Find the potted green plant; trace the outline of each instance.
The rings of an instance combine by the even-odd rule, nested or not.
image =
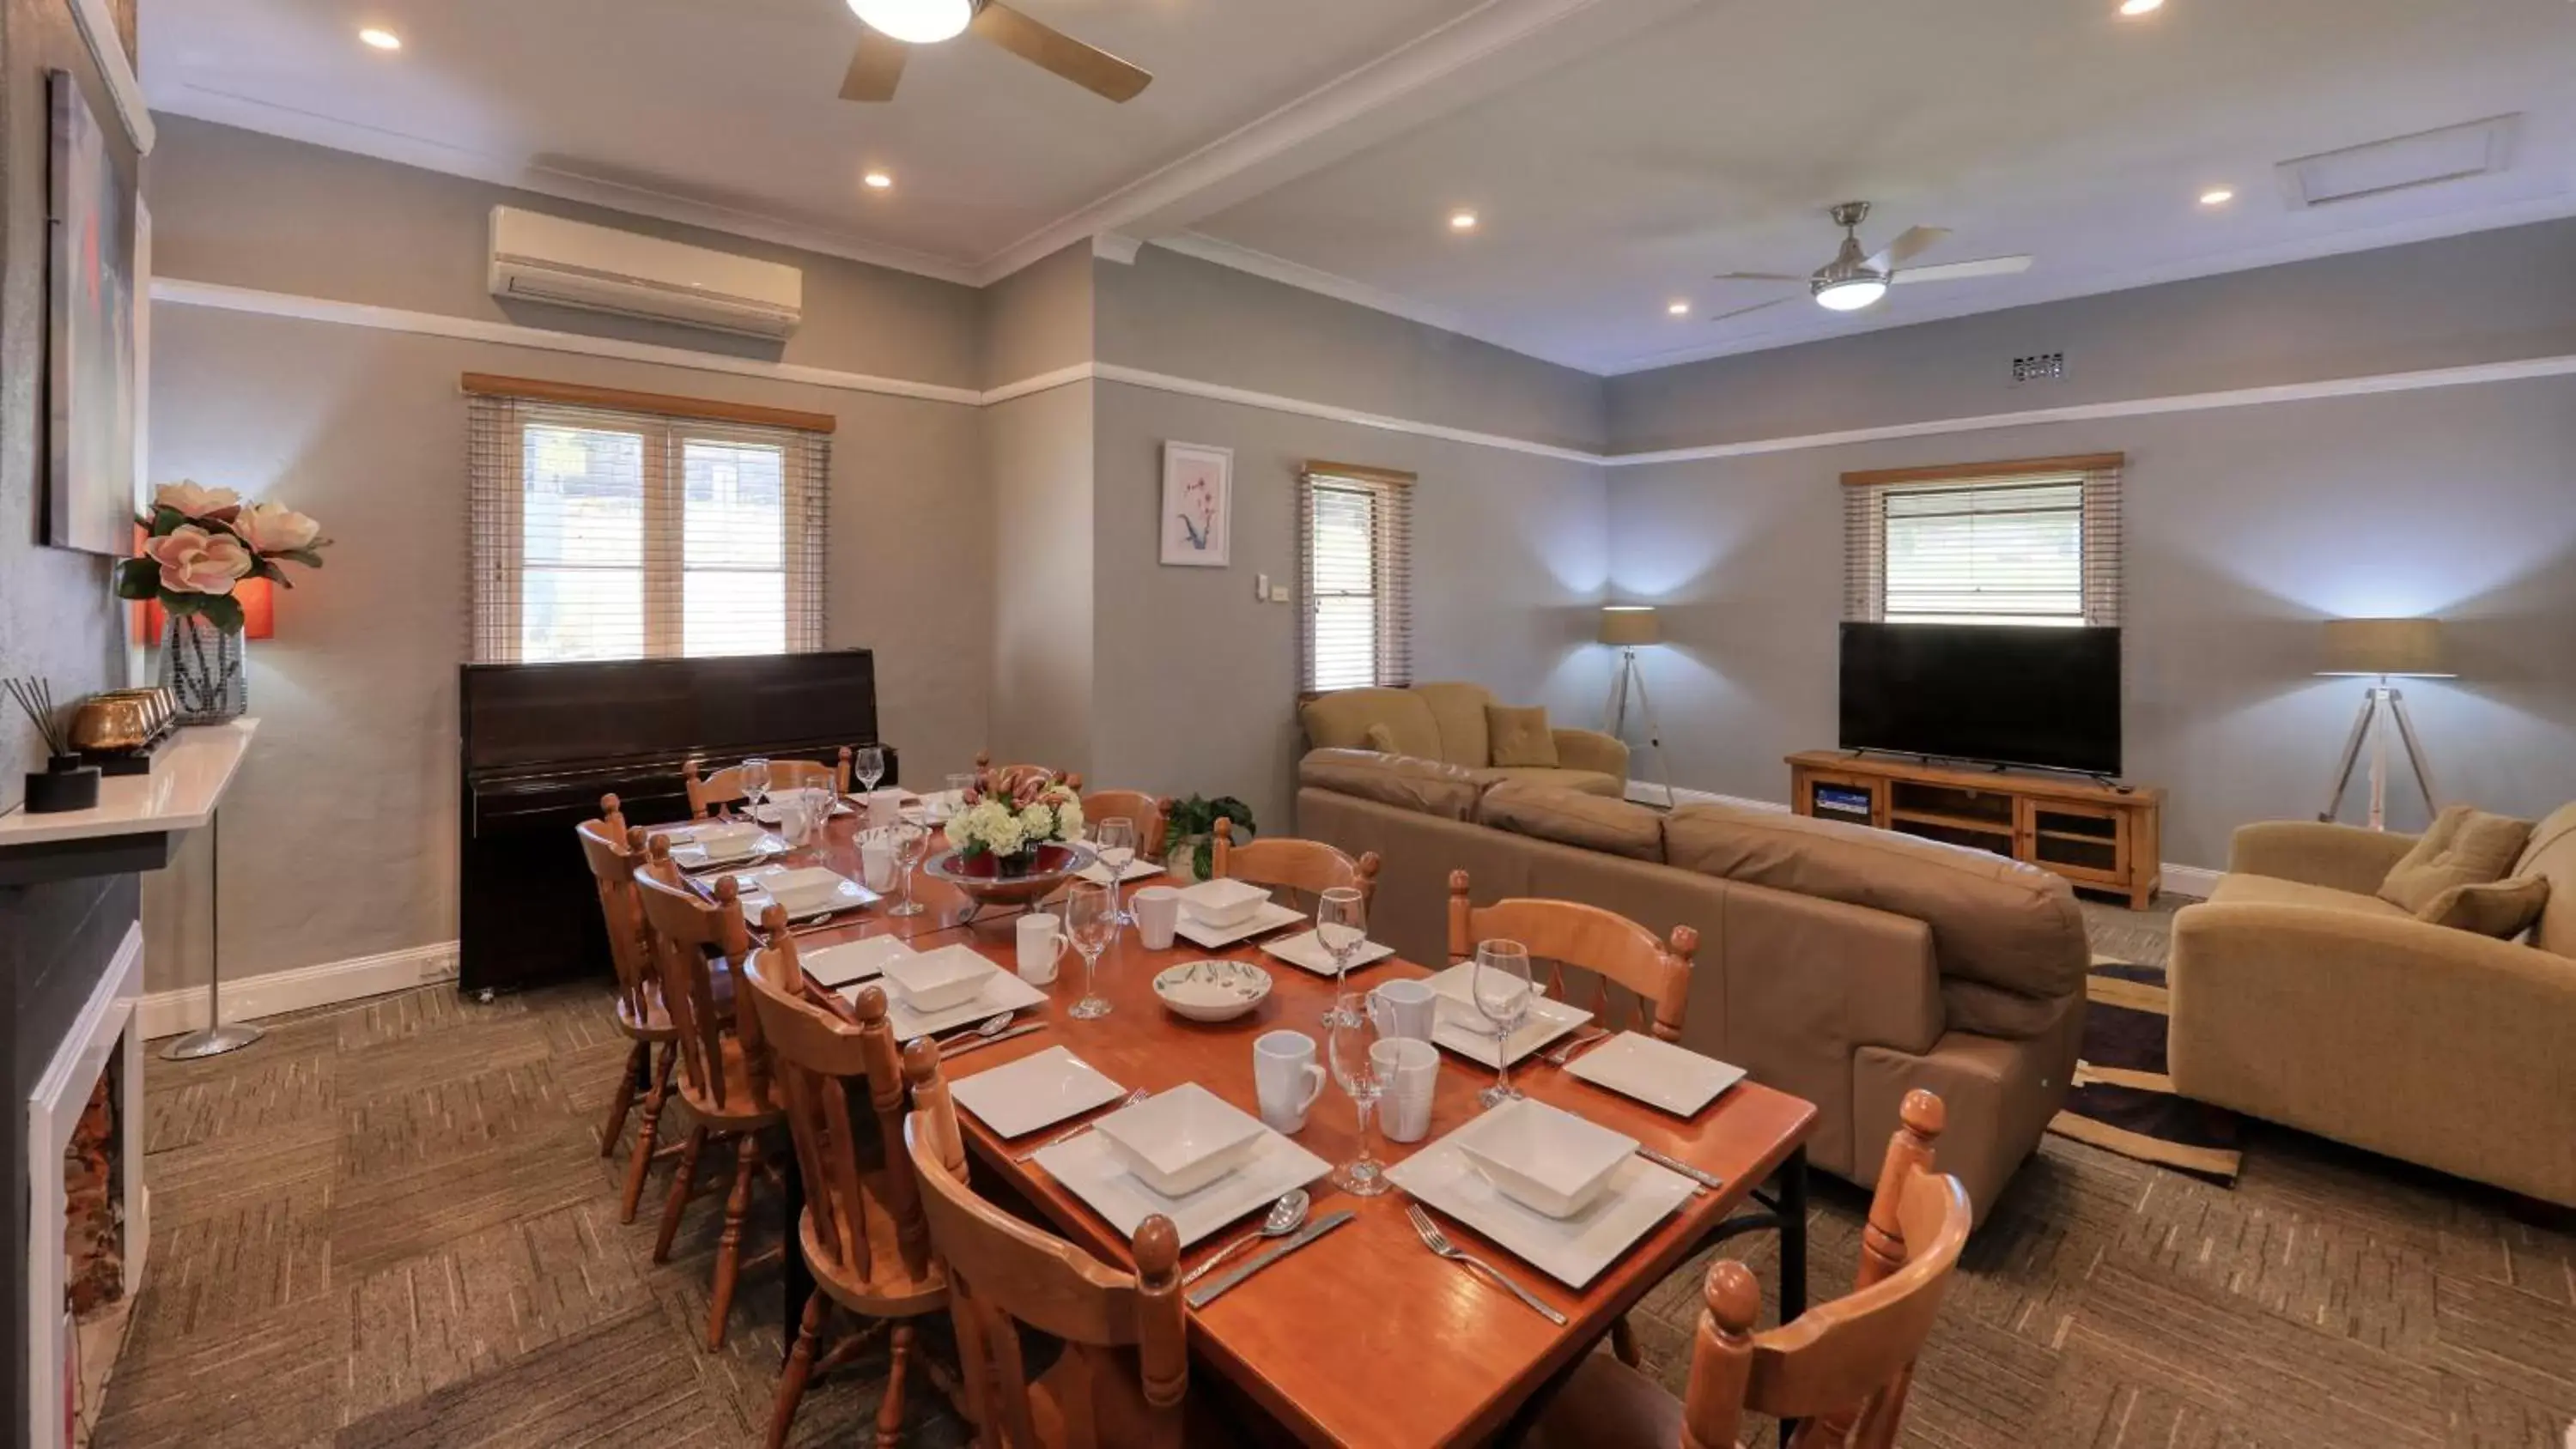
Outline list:
[[[1212,871],[1214,829],[1219,818],[1232,822],[1231,837],[1237,844],[1251,839],[1257,831],[1251,811],[1238,799],[1227,795],[1211,799],[1196,794],[1173,804],[1166,832],[1171,843],[1165,866],[1176,877],[1195,882],[1206,879]]]

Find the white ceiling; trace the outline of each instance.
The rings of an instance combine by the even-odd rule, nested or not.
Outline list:
[[[2576,212],[2576,5],[2564,0],[2173,0],[2143,20],[2119,20],[2109,0],[1015,0],[1032,14],[1156,72],[1143,97],[1117,107],[971,39],[916,53],[894,104],[862,108],[833,98],[858,25],[840,0],[143,0],[146,91],[158,108],[977,282],[1095,230],[1150,237],[1600,372],[1633,368]],[[1923,263],[2029,251],[2039,263],[2020,277],[1902,288],[1870,312],[1832,315],[1801,301],[1719,325],[1702,318],[1776,294],[1710,273],[1811,270],[1833,251],[1824,206],[1854,197],[1878,204],[1863,237],[1873,245],[1915,223],[1955,230]],[[2523,113],[2507,173],[2302,212],[2283,204],[2271,168],[2282,159],[2507,112]],[[407,44],[390,56],[356,43],[360,24],[391,26]],[[871,165],[896,173],[891,194],[866,193],[856,179]],[[2238,191],[2230,207],[2204,211],[2193,199],[2213,184]],[[1445,227],[1457,205],[1481,212],[1472,236]]]

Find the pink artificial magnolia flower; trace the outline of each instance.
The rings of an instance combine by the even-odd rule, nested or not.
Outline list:
[[[282,504],[263,502],[243,507],[231,523],[233,530],[254,549],[263,554],[297,551],[311,546],[320,535],[317,521]]]
[[[161,485],[155,491],[155,507],[171,507],[188,519],[229,524],[240,509],[239,495],[233,489],[207,486],[185,479]]]
[[[144,541],[144,553],[160,565],[160,584],[164,590],[175,593],[230,594],[237,580],[249,573],[254,563],[250,552],[238,539],[191,525],[182,525],[168,535]]]

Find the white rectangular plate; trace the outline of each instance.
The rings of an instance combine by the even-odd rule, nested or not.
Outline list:
[[[1567,1068],[1576,1077],[1684,1117],[1692,1116],[1746,1076],[1746,1070],[1636,1032],[1622,1032],[1611,1040],[1584,1050]]]
[[[1000,1066],[954,1080],[951,1097],[1002,1137],[1016,1138],[1121,1098],[1122,1087],[1060,1045]]]
[[[1432,1038],[1434,1043],[1484,1066],[1499,1069],[1501,1064],[1496,1037],[1476,1012],[1469,994],[1473,962],[1457,964],[1427,979],[1430,986],[1444,998],[1437,1011]],[[1561,1036],[1591,1020],[1592,1013],[1543,996],[1533,1005],[1531,1017],[1510,1036],[1509,1059],[1514,1065]]]
[[[806,975],[816,983],[827,988],[836,988],[879,976],[887,960],[912,953],[911,949],[901,938],[886,936],[832,945],[799,956]]]
[[[915,1012],[901,999],[899,990],[888,989],[889,1023],[898,1042],[967,1025],[1004,1010],[1020,1011],[1047,1003],[1048,993],[1021,980],[1016,974],[996,967],[981,994],[956,1006],[928,1014]],[[841,988],[837,994],[853,1002],[864,982]]]
[[[1479,1116],[1389,1169],[1389,1179],[1409,1194],[1470,1227],[1569,1287],[1581,1289],[1694,1193],[1691,1180],[1633,1156],[1615,1171],[1607,1191],[1580,1214],[1556,1220],[1506,1198],[1456,1146],[1461,1138],[1471,1137],[1486,1119]]]
[[[785,808],[775,801],[762,803],[748,812],[756,820],[769,824],[781,823]],[[853,813],[853,807],[849,799],[834,800],[830,813],[835,818]]]
[[[1165,867],[1159,863],[1139,857],[1130,861],[1118,876],[1122,883],[1163,874]],[[1081,878],[1094,884],[1108,884],[1109,872],[1105,865],[1096,861],[1077,873]]]
[[[695,872],[726,864],[755,862],[788,852],[789,848],[784,840],[774,835],[764,833],[749,847],[721,857],[710,857],[707,848],[691,840],[676,840],[670,851],[672,862],[684,871]]]
[[[1308,919],[1306,915],[1294,909],[1271,902],[1263,905],[1245,920],[1226,926],[1211,926],[1192,916],[1186,908],[1182,909],[1177,927],[1178,935],[1205,949],[1217,950]]]
[[[764,882],[765,877],[784,873],[790,868],[780,865],[769,865],[734,875],[745,919],[756,928],[772,901]],[[819,905],[800,902],[791,919],[791,924],[813,915],[857,909],[877,902],[881,897],[861,884],[841,878],[828,902]]]
[[[1086,1132],[1038,1151],[1034,1160],[1123,1234],[1132,1234],[1146,1216],[1159,1212],[1173,1219],[1184,1249],[1242,1217],[1262,1211],[1277,1197],[1328,1174],[1330,1165],[1287,1138],[1265,1128],[1265,1139],[1243,1166],[1195,1192],[1176,1199],[1163,1198],[1128,1170],[1097,1132]]]
[[[1312,929],[1298,934],[1262,943],[1261,950],[1281,960],[1321,976],[1330,977],[1336,973],[1331,955],[1322,946]],[[1350,969],[1356,971],[1395,954],[1393,947],[1369,940],[1355,956]]]

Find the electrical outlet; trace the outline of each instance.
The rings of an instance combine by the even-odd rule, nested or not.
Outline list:
[[[1270,602],[1284,604],[1291,602],[1292,596],[1291,586],[1283,581],[1272,584],[1269,594]]]

